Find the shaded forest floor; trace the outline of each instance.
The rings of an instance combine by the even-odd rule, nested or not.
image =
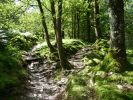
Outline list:
[[[29,52],[23,54],[23,60],[27,63],[23,66],[27,69],[28,74],[27,76],[26,83],[22,85],[19,89],[17,87],[15,90],[16,95],[17,93],[17,97],[13,97],[13,100],[68,100],[132,100],[133,98],[133,71],[131,70],[133,66],[133,52],[131,48],[131,50],[127,50],[127,54],[129,63],[127,65],[128,71],[120,72],[122,73],[117,72],[117,68],[116,66],[117,64],[110,54],[109,55],[108,50],[109,46],[108,41],[101,39],[103,40],[98,40],[93,44],[86,44],[82,42],[79,40],[64,40],[64,44],[66,56],[71,64],[74,65],[74,69],[70,70],[62,70],[59,66],[58,58],[54,55],[49,53],[47,47],[45,43],[40,44],[36,46]],[[5,96],[6,100],[12,100],[12,97],[6,97]]]
[[[121,73],[117,71],[117,64],[116,62],[108,52],[108,42],[105,40],[97,40],[93,45],[89,46],[88,50],[84,51],[86,52],[82,54],[82,59],[84,66],[84,68],[78,72],[71,75],[70,76],[67,84],[66,93],[65,91],[66,96],[66,100],[132,100],[133,98],[133,72],[132,68],[133,68],[132,62],[133,62],[132,50],[127,50],[127,54],[128,62],[126,67],[125,65],[125,67],[127,71],[121,72]]]
[[[91,48],[88,46],[87,46],[84,48],[82,50],[80,45],[84,46],[83,45],[80,41],[74,40],[73,39],[70,43],[70,44],[68,43],[66,48],[65,49],[69,56],[69,61],[74,67],[74,69],[70,70],[66,70],[62,71],[58,66],[58,60],[57,62],[52,60],[51,61],[46,57],[48,56],[42,57],[42,55],[39,57],[35,54],[39,52],[36,50],[41,48],[41,46],[40,44],[36,46],[29,52],[24,55],[23,54],[24,59],[27,63],[27,69],[29,74],[28,78],[29,77],[26,84],[23,88],[22,96],[18,99],[25,100],[31,100],[35,99],[44,100],[59,100],[63,99],[63,93],[65,92],[66,86],[68,80],[68,76],[72,74],[72,73],[76,73],[82,69],[83,69],[84,65],[82,60],[83,56],[86,52],[87,48]],[[68,50],[70,49],[69,45],[70,45],[72,46],[71,49],[73,50]],[[53,57],[51,58],[55,59],[57,58]],[[72,43],[74,45],[71,45]],[[72,54],[75,53],[77,54]],[[75,44],[75,48],[74,46]],[[67,52],[68,51],[70,52]]]
[[[69,45],[67,43],[66,48],[66,52],[69,56],[69,61],[73,66],[74,64],[74,69],[73,69],[69,71],[67,70],[63,71],[60,69],[58,69],[58,65],[57,62],[53,68],[56,68],[50,72],[53,74],[48,73],[44,75],[46,76],[47,75],[52,82],[51,81],[49,86],[48,84],[46,89],[43,89],[43,93],[47,91],[52,91],[47,93],[47,99],[43,95],[43,100],[44,98],[47,100],[103,100],[101,99],[110,100],[114,99],[117,100],[132,100],[133,98],[133,81],[132,76],[133,78],[132,63],[132,58],[133,60],[132,54],[132,50],[127,50],[128,60],[130,63],[125,66],[131,70],[122,72],[121,73],[117,72],[117,64],[116,62],[108,52],[108,42],[105,40],[98,40],[93,44],[91,45],[81,46],[78,49],[74,47],[75,44],[78,45],[77,41]],[[57,59],[52,56],[48,56],[53,59]],[[53,97],[49,95],[54,94]],[[48,83],[49,85],[49,82],[45,82],[46,84]],[[49,69],[45,71],[46,73]],[[52,87],[50,88],[48,90],[48,87]],[[69,48],[73,48],[72,50]],[[44,50],[38,52],[40,52],[40,53]],[[51,75],[50,77],[48,76]]]

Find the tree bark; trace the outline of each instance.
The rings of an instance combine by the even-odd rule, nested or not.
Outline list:
[[[62,21],[61,23],[62,11],[62,0],[58,0],[58,13],[56,25],[57,29],[57,40],[56,38],[57,43],[58,53],[60,61],[60,64],[63,69],[71,69],[71,68],[67,59],[65,55],[63,46],[62,45],[62,38],[61,27],[62,23],[61,25]]]
[[[51,11],[53,22],[55,34],[56,36],[56,29],[57,31],[56,26],[56,17],[55,4],[54,0],[50,0],[51,6]]]
[[[50,42],[48,30],[45,19],[44,14],[44,13],[41,2],[40,0],[37,0],[40,12],[41,13],[42,21],[43,30],[45,31],[46,39],[46,41],[51,53],[55,51],[55,50],[51,43]]]
[[[73,10],[72,13],[72,38],[74,38],[74,19]]]
[[[124,24],[124,4],[123,0],[109,0],[109,9],[110,25],[110,46],[112,50],[112,52],[111,52],[114,58],[115,59],[116,59],[119,64],[119,66],[118,66],[120,70],[123,70],[125,66],[127,61],[126,56],[125,40]]]
[[[102,36],[101,31],[100,24],[100,20],[99,13],[100,15],[99,10],[99,0],[94,0],[94,20],[95,26],[94,24],[95,28],[95,32],[96,38],[97,39],[101,38],[101,34]]]
[[[88,9],[86,14],[87,18],[87,31],[88,33],[87,38],[90,43],[91,40],[90,36],[91,26],[90,17],[90,13],[89,8],[90,10],[90,4],[91,0],[87,0],[88,4]]]
[[[77,14],[77,37],[79,40],[80,36],[80,11],[78,11]]]
[[[72,38],[76,39],[76,13],[74,13],[74,20],[73,18],[74,24],[74,34],[73,32],[74,37]]]

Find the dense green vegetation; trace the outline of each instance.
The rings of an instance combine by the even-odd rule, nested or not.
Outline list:
[[[63,47],[64,45],[65,54],[66,54],[68,58],[73,54],[74,54],[79,50],[85,45],[85,43],[79,40],[73,39],[63,39]],[[59,60],[57,53],[57,51],[56,51],[52,53],[50,53],[50,51],[48,49],[46,42],[44,42],[40,44],[43,44],[43,46],[37,49],[35,52],[37,55],[37,56],[50,58],[50,60]],[[52,43],[54,46],[55,42],[55,41],[53,41]]]
[[[19,100],[14,97],[19,94],[17,90],[19,90],[22,85],[26,85],[26,83],[29,77],[28,68],[29,65],[37,60],[40,64],[40,59],[45,61],[46,60],[51,63],[56,63],[56,68],[53,77],[54,80],[59,81],[62,77],[66,77],[68,81],[66,85],[66,89],[63,96],[63,99],[70,100],[132,100],[133,98],[133,43],[132,45],[133,35],[133,1],[131,0],[64,0],[1,0],[0,3],[0,100]],[[67,75],[63,74],[67,72],[69,73]],[[76,65],[75,63],[81,63]],[[73,61],[77,60],[77,62]]]
[[[132,52],[131,50],[127,50],[128,60],[129,64],[125,67],[127,67],[127,71],[121,72],[121,73],[116,71],[119,69],[116,69],[117,63],[112,57],[110,54],[106,55],[107,53],[107,41],[103,40],[102,40],[99,42],[94,43],[93,47],[94,49],[90,52],[92,53],[86,53],[88,54],[84,56],[83,60],[85,64],[86,67],[81,71],[70,76],[69,82],[68,83],[67,92],[69,100],[80,100],[84,98],[86,99],[84,100],[92,98],[91,99],[93,100],[94,99],[102,100],[100,99],[109,100],[115,99],[120,100],[132,100],[133,96],[132,85],[133,81],[132,77],[133,77],[132,65],[132,61],[133,57],[131,52]],[[129,68],[131,69],[128,69]]]
[[[9,89],[10,91],[11,87],[15,87],[22,83],[22,82],[27,75],[27,71],[24,69],[22,65],[23,65],[22,55],[24,52],[25,51],[30,49],[32,45],[35,45],[30,41],[34,39],[33,37],[27,37],[19,35],[12,35],[14,36],[10,38],[7,42],[8,43],[3,43],[1,40],[2,48],[0,50],[0,91],[1,89],[0,94],[1,94],[0,97],[5,94],[8,90]]]

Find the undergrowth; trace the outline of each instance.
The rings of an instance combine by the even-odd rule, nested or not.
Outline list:
[[[59,61],[58,55],[57,51],[53,53],[51,53],[49,52],[49,48],[47,46],[46,42],[43,42],[40,47],[41,48],[39,48],[34,51],[37,55],[37,56],[46,57],[47,57],[49,61],[56,61],[57,62],[55,74],[54,72],[54,80],[60,80],[63,74],[62,69],[60,66],[58,61]],[[85,43],[80,40],[76,39],[63,39],[63,45],[66,57],[68,58],[72,55],[73,55],[84,46],[85,46]],[[55,45],[55,41],[50,42],[53,44],[51,45]],[[55,48],[57,49],[56,46]]]
[[[63,39],[63,45],[66,57],[71,57],[69,56],[75,53],[85,45],[81,40],[71,39]],[[42,57],[46,57],[50,59],[50,60],[54,60],[57,61],[58,59],[58,55],[57,51],[53,53],[50,53],[49,51],[49,47],[48,49],[47,45],[45,41],[43,44],[42,42],[43,46],[39,48],[35,51],[36,53],[37,54],[41,56]],[[52,45],[55,45],[55,41],[54,42],[53,40]],[[55,48],[57,49],[56,46]]]
[[[22,84],[23,84],[24,78],[28,75],[27,72],[23,66],[22,67],[23,63],[22,56],[23,52],[24,52],[30,49],[35,43],[35,40],[33,43],[34,38],[30,37],[25,37],[20,35],[16,35],[14,36],[5,43],[1,41],[0,41],[3,46],[3,48],[0,48],[0,98],[4,99],[4,96],[7,100],[7,98],[10,98],[10,94],[14,95],[13,89],[18,86]],[[9,92],[13,91],[12,92],[12,93]],[[7,96],[8,93],[8,97]]]
[[[79,72],[70,76],[67,87],[66,92],[66,100],[132,100],[133,98],[133,72],[132,70],[128,71],[123,71],[125,72],[118,73],[117,68],[117,62],[115,61],[110,53],[108,53],[108,42],[105,40],[98,40],[91,46],[92,50],[85,54],[83,60],[83,61],[85,64],[85,68]],[[131,68],[133,63],[133,51],[131,50],[127,50],[128,62],[130,62],[131,63],[126,66]]]

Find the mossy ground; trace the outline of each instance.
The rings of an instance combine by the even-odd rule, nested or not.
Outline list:
[[[79,72],[71,76],[69,79],[66,92],[67,97],[66,95],[67,100],[132,100],[133,98],[133,71],[131,70],[133,66],[133,51],[131,50],[127,50],[128,62],[130,63],[126,66],[124,67],[130,68],[130,72],[129,70],[119,73],[117,67],[117,63],[108,52],[108,46],[107,41],[103,40],[101,40],[97,42],[91,47],[93,48],[92,51],[87,51],[89,52],[85,55],[84,56],[83,60],[85,64],[85,68]]]
[[[49,48],[47,46],[46,42],[41,42],[43,43],[38,43],[44,45],[42,46],[35,51],[35,54],[38,56],[43,57],[47,57],[48,60],[54,62],[52,61],[57,62],[55,74],[54,72],[54,79],[56,80],[60,80],[60,79],[62,76],[64,72],[61,71],[63,71],[59,64],[59,60],[57,51],[53,53],[50,53]],[[65,55],[68,59],[71,55],[73,55],[84,46],[85,46],[86,43],[82,42],[81,40],[75,39],[63,39],[63,45],[65,53]],[[57,49],[56,44],[55,46],[55,41],[53,41],[51,42],[53,46]]]
[[[25,52],[25,51],[30,49],[34,44],[32,40],[33,39],[35,38],[29,37],[25,37],[18,35],[15,36],[8,41],[3,45],[3,48],[0,48],[0,98],[4,100],[4,97],[8,98],[9,98],[9,100],[11,99],[15,92],[9,93],[12,91],[17,87],[24,83],[24,78],[26,78],[28,74],[26,70],[22,65],[23,65],[22,56],[23,52]],[[7,96],[8,94],[8,97]]]
[[[73,39],[63,39],[63,45],[65,52],[66,57],[70,57],[71,55],[75,53],[85,45],[81,40]],[[59,60],[58,57],[57,51],[53,53],[51,53],[49,52],[49,48],[47,46],[46,42],[43,43],[44,45],[36,51],[36,55],[37,54],[42,57],[44,57],[44,56],[48,58],[50,59],[48,60],[53,60],[58,61]],[[50,42],[53,44],[51,45],[55,45],[55,41]],[[55,48],[57,49],[56,45]]]

